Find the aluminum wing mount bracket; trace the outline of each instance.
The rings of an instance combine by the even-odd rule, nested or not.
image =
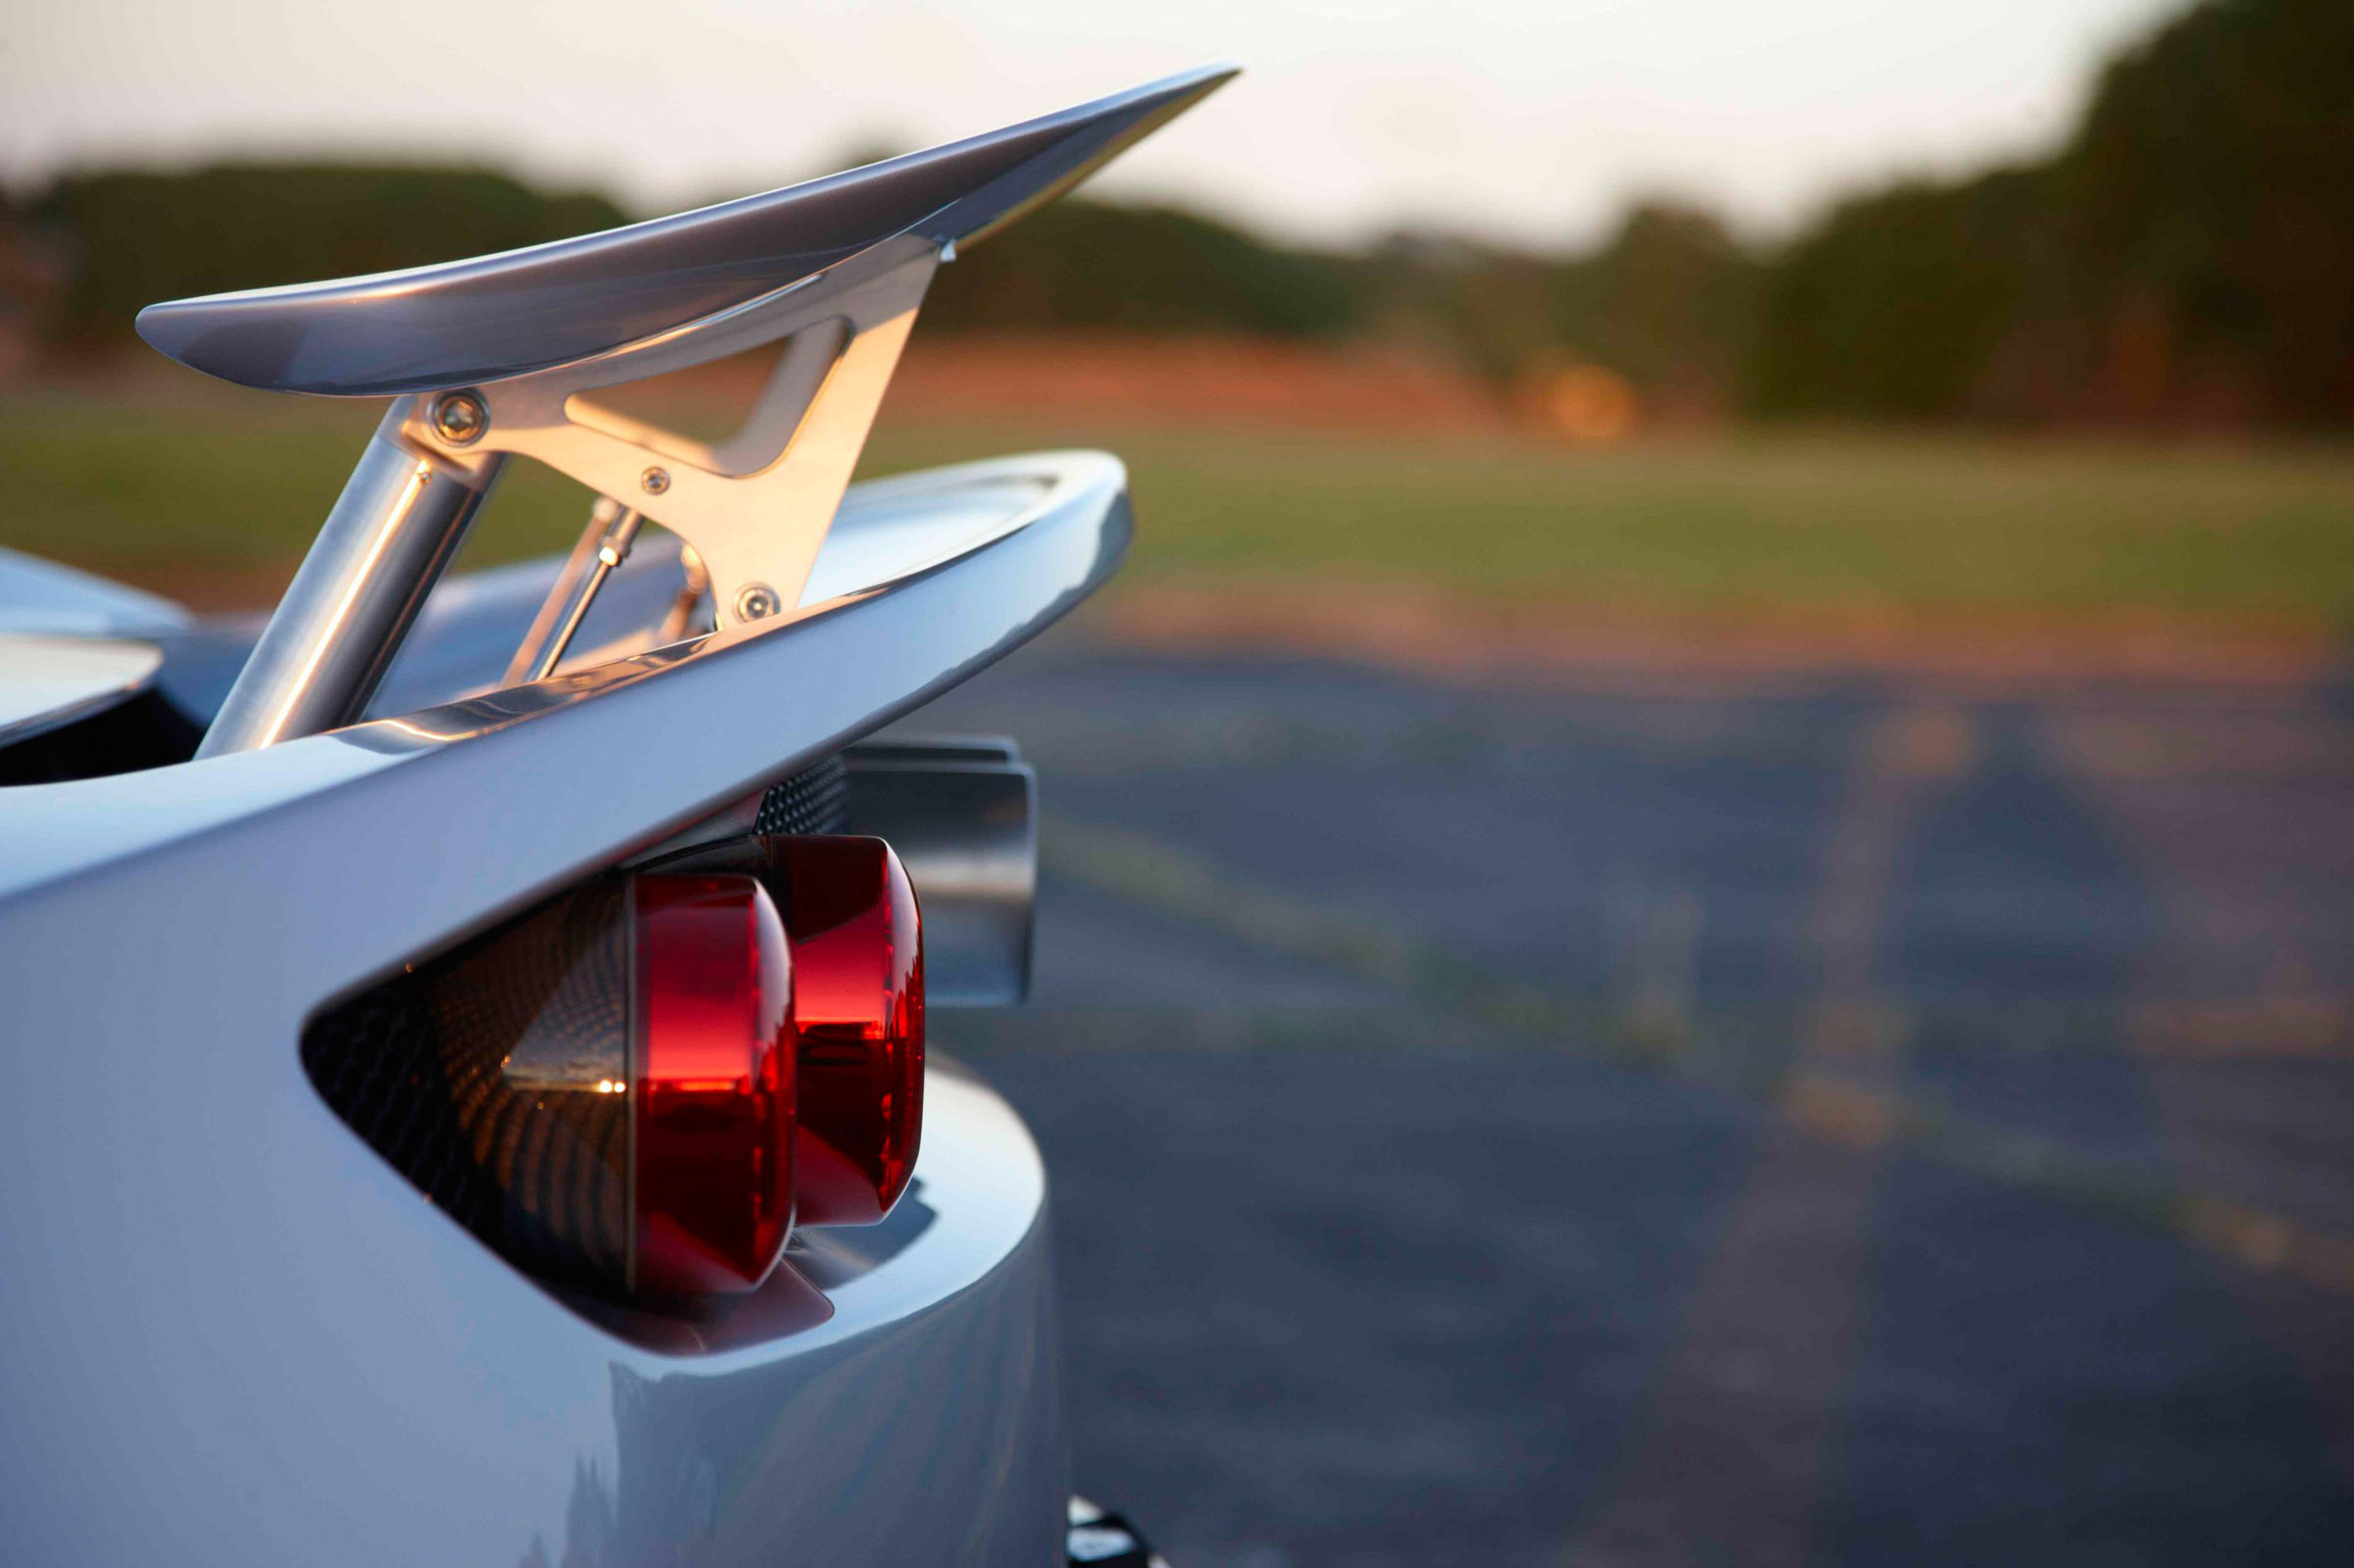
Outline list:
[[[761,620],[796,605],[853,472],[932,275],[952,245],[904,234],[745,304],[611,352],[513,378],[403,399],[397,435],[403,444],[460,466],[485,453],[531,456],[680,535],[703,563],[719,627]],[[702,443],[596,402],[598,390],[713,363],[784,340],[765,386],[736,432],[718,443]]]
[[[531,456],[681,536],[705,569],[720,628],[763,619],[797,606],[930,280],[939,264],[1061,192],[1233,76],[1234,68],[1214,65],[980,136],[708,209],[525,250],[372,277],[175,301],[141,312],[140,334],[173,359],[244,385],[330,395],[398,397],[378,436],[479,495],[507,455]],[[717,443],[695,440],[619,412],[597,394],[781,342],[773,372],[738,431]],[[289,666],[307,643],[351,632],[348,624],[315,611],[298,638],[293,592],[281,608]],[[422,587],[379,620],[398,636]],[[336,531],[333,518],[296,586],[312,574]],[[319,713],[358,711],[347,692]],[[263,742],[305,727],[278,724]]]

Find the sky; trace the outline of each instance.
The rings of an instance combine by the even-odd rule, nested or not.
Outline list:
[[[1080,0],[582,0],[564,5],[504,0],[77,0],[45,5],[17,0],[0,20],[0,177],[20,192],[64,167],[192,164],[223,156],[429,158],[504,166],[548,183],[595,186],[647,216],[770,187],[837,167],[850,147],[908,148],[974,133],[1215,59],[1242,64],[1246,75],[1100,176],[1101,194],[1187,202],[1295,241],[1348,244],[1407,225],[1551,248],[1592,242],[1632,197],[1659,195],[1711,205],[1761,238],[1786,231],[1839,193],[1904,174],[1959,171],[2047,148],[2067,132],[2100,59],[2178,8],[2178,0],[1479,0],[1438,5],[1392,0],[1197,0],[1169,6]]]

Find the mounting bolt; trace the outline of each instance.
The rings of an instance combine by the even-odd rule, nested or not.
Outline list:
[[[648,495],[659,495],[665,493],[671,486],[672,481],[670,472],[659,466],[645,469],[640,478],[641,487]]]
[[[486,431],[489,422],[486,406],[476,392],[460,390],[441,393],[432,403],[429,416],[431,426],[435,435],[447,444],[459,446],[472,444]]]
[[[761,583],[751,583],[741,589],[736,599],[736,610],[740,620],[746,622],[758,621],[773,615],[781,608],[780,598],[773,588]]]

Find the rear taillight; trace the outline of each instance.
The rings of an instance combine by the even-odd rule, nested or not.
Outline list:
[[[305,1034],[304,1062],[329,1104],[433,1199],[505,1255],[540,1274],[615,1295],[710,1295],[753,1290],[775,1267],[796,1216],[805,1224],[866,1224],[883,1218],[905,1186],[920,1133],[923,1035],[921,943],[914,896],[896,857],[878,839],[753,837],[652,872],[599,878],[320,1017]]]
[[[793,1020],[793,971],[779,914],[763,885],[749,877],[641,876],[631,879],[637,993],[627,1092],[633,1097],[634,1251],[629,1283],[639,1290],[672,1294],[731,1293],[755,1289],[773,1267],[794,1221],[795,1061]]]
[[[859,1225],[882,1219],[903,1190],[916,1155],[921,1124],[925,1029],[921,939],[914,891],[896,855],[881,838],[782,837],[767,840],[785,890],[785,918],[795,961],[794,1019],[799,1039],[797,1189],[804,1223]]]

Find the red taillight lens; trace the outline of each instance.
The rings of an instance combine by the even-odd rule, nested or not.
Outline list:
[[[780,837],[770,842],[795,966],[794,1021],[799,1039],[797,1188],[803,1224],[867,1225],[883,1219],[904,1189],[917,1153],[921,1124],[925,1030],[920,924],[914,890],[896,855],[882,839],[863,837]]]
[[[793,1222],[795,1071],[792,1006],[793,974],[783,926],[766,888],[748,876],[646,876],[633,878],[637,997],[633,1058],[635,1245],[631,1282],[638,1290],[672,1294],[733,1293],[757,1288],[780,1256]]]
[[[601,878],[550,900],[496,931],[323,1015],[306,1032],[302,1058],[325,1098],[357,1132],[450,1214],[507,1256],[535,1271],[609,1292],[684,1295],[752,1291],[773,1269],[796,1218],[819,1225],[879,1221],[906,1186],[920,1136],[924,1035],[921,940],[914,893],[896,857],[881,839],[752,837],[633,876]]]

